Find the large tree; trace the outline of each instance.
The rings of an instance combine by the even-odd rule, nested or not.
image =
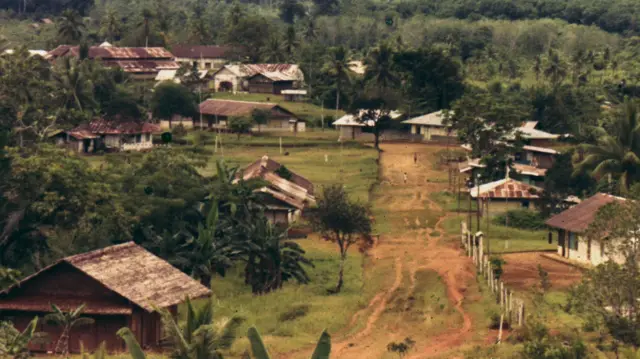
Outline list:
[[[310,219],[315,229],[318,230],[325,240],[329,241],[338,245],[340,253],[340,264],[338,272],[338,281],[334,292],[340,292],[344,283],[344,274],[345,264],[349,248],[354,244],[358,244],[363,251],[374,243],[371,234],[371,221],[369,208],[365,205],[354,201],[350,199],[348,194],[342,185],[333,185],[325,188],[317,203],[317,208],[312,214]]]
[[[197,113],[195,101],[191,92],[184,86],[170,81],[166,81],[159,84],[154,90],[151,100],[151,109],[154,117],[168,120],[171,128],[172,126],[172,119],[175,114],[184,117],[194,117]]]

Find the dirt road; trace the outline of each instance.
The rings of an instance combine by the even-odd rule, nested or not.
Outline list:
[[[472,264],[458,249],[449,244],[442,243],[439,233],[445,233],[440,227],[444,214],[437,204],[430,200],[429,193],[443,190],[445,186],[442,182],[443,172],[434,169],[435,154],[442,147],[404,144],[384,144],[380,163],[382,174],[380,193],[375,202],[376,208],[383,208],[390,213],[399,212],[406,214],[402,221],[407,227],[390,235],[383,235],[370,253],[373,267],[379,262],[393,260],[394,266],[392,285],[375,295],[366,308],[354,317],[353,323],[358,322],[358,318],[367,317],[365,322],[353,335],[334,338],[332,357],[342,359],[371,359],[388,357],[387,345],[392,342],[399,342],[409,337],[416,343],[414,349],[405,357],[414,359],[440,356],[463,344],[471,335],[472,319],[463,309],[464,294],[474,277]],[[436,271],[446,287],[446,295],[452,310],[443,325],[426,329],[421,325],[430,320],[429,314],[411,310],[409,318],[397,309],[399,305],[410,308],[416,295],[416,274],[422,271]],[[426,223],[433,215],[421,218],[426,208],[438,214],[436,223]],[[418,153],[418,163],[414,164],[414,153]],[[389,306],[392,301],[394,310]]]

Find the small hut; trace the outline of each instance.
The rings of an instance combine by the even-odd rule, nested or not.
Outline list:
[[[473,187],[468,190],[471,198],[481,200],[484,205],[488,206],[489,202],[495,202],[496,206],[503,210],[521,208],[530,208],[538,203],[542,189],[538,187],[506,177],[507,178]]]
[[[84,315],[94,319],[94,325],[71,329],[70,338],[70,349],[72,353],[80,353],[81,343],[86,351],[94,351],[103,341],[110,352],[125,351],[125,343],[115,334],[121,327],[129,327],[143,348],[158,348],[162,337],[162,322],[156,308],[165,308],[177,315],[177,307],[186,297],[197,298],[210,295],[210,290],[166,262],[132,242],[65,258],[23,280],[0,293],[0,320],[10,320],[19,330],[23,330],[36,315],[42,317],[51,311],[51,303],[66,311],[70,311],[85,303]],[[48,334],[54,343],[33,345],[29,348],[35,352],[53,352],[55,341],[61,334],[61,328],[40,321],[37,330]]]

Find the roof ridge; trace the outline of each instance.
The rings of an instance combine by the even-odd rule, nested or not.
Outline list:
[[[76,263],[97,257],[106,254],[114,253],[126,249],[136,247],[142,248],[133,241],[129,241],[121,244],[115,245],[92,251],[84,253],[74,255],[63,258],[62,261],[67,262],[73,265]]]
[[[260,104],[267,105],[280,106],[276,103],[267,102],[251,101],[234,100],[228,99],[218,99],[212,98],[210,99],[205,100],[208,101],[223,101],[232,102],[247,103]]]

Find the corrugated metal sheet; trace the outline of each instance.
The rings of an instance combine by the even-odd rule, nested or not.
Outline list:
[[[263,76],[270,80],[275,82],[286,81],[295,81],[297,80],[297,76],[293,74],[281,72],[261,72],[261,73],[253,75],[252,77],[257,76]]]
[[[233,51],[233,48],[229,46],[201,45],[174,45],[171,49],[172,54],[176,57],[181,58],[186,58],[199,59],[197,58],[213,59],[224,58],[225,54],[229,51]]]
[[[72,137],[79,140],[88,139],[93,139],[98,137],[99,136],[86,129],[76,129],[78,130],[73,130],[67,131],[67,134]]]
[[[533,166],[515,163],[513,167],[515,171],[521,174],[526,175],[531,175],[535,176],[542,177],[546,175],[547,169],[540,168]]]
[[[547,225],[552,227],[562,229],[576,233],[582,233],[589,227],[594,220],[597,213],[600,208],[616,201],[624,201],[624,198],[614,196],[602,193],[598,193],[593,196],[570,208],[552,217],[545,222]]]
[[[348,126],[363,127],[367,126],[371,127],[375,126],[375,121],[371,120],[366,121],[366,123],[358,121],[357,116],[352,114],[347,114],[332,123],[335,126]],[[389,114],[392,119],[396,119],[403,115],[398,111],[391,111]],[[359,116],[362,116],[365,112],[365,110],[359,110]],[[380,112],[378,109],[377,113],[379,114]]]
[[[408,124],[413,124],[429,126],[444,127],[443,121],[444,119],[443,110],[431,113],[410,119],[402,122]],[[450,114],[453,115],[453,111],[450,111]]]
[[[95,135],[118,134],[135,134],[154,133],[158,133],[162,131],[161,127],[158,125],[145,122],[141,123],[130,121],[125,122],[113,121],[102,119],[96,119],[87,124],[81,125],[76,128],[69,131],[69,134],[90,134]],[[88,138],[95,138],[93,137],[85,137]]]
[[[512,199],[517,200],[538,199],[542,189],[510,178],[509,178],[481,185],[478,192],[478,187],[474,187],[469,190],[472,198],[477,198],[479,193],[480,198]]]
[[[132,73],[149,72],[155,72],[164,69],[178,69],[180,66],[173,59],[173,54],[164,48],[158,47],[145,48],[143,47],[117,47],[109,46],[105,47],[97,46],[89,47],[88,57],[92,59],[102,59],[105,66],[116,66],[120,67],[126,72]],[[46,59],[56,59],[63,56],[79,56],[79,46],[61,45],[55,49],[47,53]]]
[[[200,103],[199,108],[201,113],[207,115],[212,115],[232,117],[250,116],[254,109],[260,109],[268,111],[271,111],[271,116],[283,118],[292,117],[296,117],[294,114],[278,105],[272,103],[250,102],[244,101],[224,100],[210,99]]]
[[[280,169],[282,166],[281,164],[271,159],[267,156],[263,156],[263,157],[250,165],[244,170],[242,175],[245,180],[252,178],[262,177],[263,174],[267,172],[274,172]],[[314,187],[312,183],[307,179],[297,174],[292,172],[291,181],[303,188],[311,195],[315,194],[314,193]]]

